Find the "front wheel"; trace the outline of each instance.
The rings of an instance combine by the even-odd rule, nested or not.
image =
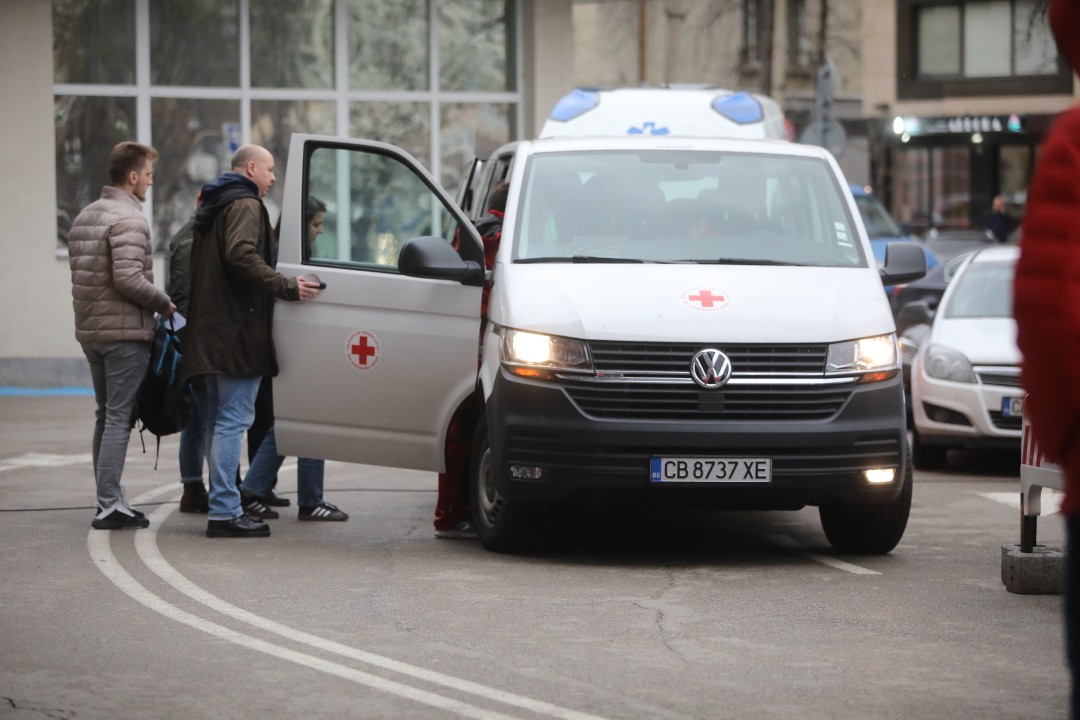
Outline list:
[[[532,544],[534,525],[534,512],[518,505],[504,496],[500,490],[498,472],[493,461],[486,418],[482,416],[476,431],[469,466],[470,495],[472,507],[473,524],[479,538],[487,550],[503,553],[515,553],[524,551]]]
[[[904,533],[910,512],[913,488],[912,461],[908,455],[902,489],[897,498],[885,505],[862,507],[837,504],[819,507],[819,514],[824,532],[831,545],[841,553],[873,555],[889,553],[898,544]]]

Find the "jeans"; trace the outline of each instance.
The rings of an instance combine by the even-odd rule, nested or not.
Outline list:
[[[245,491],[259,497],[267,497],[274,486],[277,472],[285,458],[277,453],[275,429],[271,426],[262,441],[241,487]],[[325,462],[318,459],[298,458],[298,506],[303,507],[315,507],[323,503],[324,474]]]
[[[137,393],[148,368],[150,352],[150,342],[119,342],[103,343],[82,343],[82,349],[89,363],[96,401],[95,424],[92,443],[92,454],[96,483],[97,503],[105,516],[117,506],[130,509],[121,482],[131,431]]]
[[[254,420],[254,403],[261,378],[208,375],[203,377],[204,385],[199,402],[204,409],[204,444],[209,464],[209,520],[231,520],[243,515],[239,491],[235,484],[245,432]]]
[[[1080,516],[1065,516],[1066,540],[1063,579],[1063,596],[1066,652],[1071,678],[1070,711],[1069,717],[1073,720],[1080,720]]]
[[[179,466],[182,483],[202,482],[202,474],[205,457],[204,428],[202,403],[198,389],[202,384],[202,378],[196,378],[191,384],[193,391],[189,416],[184,426],[181,430],[179,444]]]

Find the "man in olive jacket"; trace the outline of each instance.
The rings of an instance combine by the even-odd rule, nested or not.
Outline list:
[[[275,180],[273,155],[258,145],[243,145],[233,156],[231,170],[202,188],[200,206],[196,213],[192,250],[188,325],[183,345],[182,382],[201,376],[204,381],[198,402],[204,410],[205,443],[210,473],[207,537],[268,536],[271,529],[260,519],[244,514],[235,482],[244,434],[254,419],[254,402],[262,376],[275,376],[278,370],[272,336],[273,299],[308,300],[319,295],[318,285],[301,278],[287,278],[274,270],[272,229],[262,199]]]
[[[107,165],[111,185],[103,187],[100,198],[83,209],[73,222],[68,241],[76,338],[89,362],[97,406],[92,452],[97,489],[98,512],[91,525],[95,529],[147,528],[149,520],[128,503],[121,484],[138,390],[145,375],[156,326],[155,311],[168,318],[176,310],[169,297],[153,283],[151,233],[141,205],[152,182],[154,160],[159,156],[153,148],[133,142],[121,142],[112,149]]]

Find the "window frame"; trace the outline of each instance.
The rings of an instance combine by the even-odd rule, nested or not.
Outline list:
[[[924,78],[918,76],[918,13],[923,7],[946,6],[958,6],[962,8],[966,3],[956,0],[897,0],[897,99],[904,100],[937,99],[951,97],[1030,95],[1071,95],[1073,90],[1072,72],[1062,55],[1058,54],[1058,72],[1052,75],[1017,75],[970,78],[962,75]],[[961,11],[959,44],[963,63],[964,15]],[[1010,35],[1009,42],[1010,66],[1015,64],[1013,39]],[[1010,0],[1010,6],[1015,18],[1016,7],[1015,0]]]

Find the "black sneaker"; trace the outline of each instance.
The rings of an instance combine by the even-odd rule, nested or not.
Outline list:
[[[266,537],[270,535],[270,526],[258,518],[247,515],[241,515],[240,517],[229,520],[208,520],[206,534],[208,538],[225,537]]]
[[[143,514],[133,510],[132,511],[136,515],[129,515],[117,509],[102,518],[95,517],[92,521],[92,528],[102,530],[139,529],[148,527],[150,523],[149,519]]]
[[[291,505],[291,500],[278,494],[274,489],[271,489],[267,497],[261,499],[265,505],[275,507],[287,507]]]
[[[299,509],[298,520],[303,521],[335,521],[340,522],[348,520],[348,515],[337,507],[329,503],[324,502],[317,506],[309,507],[300,506]]]
[[[248,515],[264,519],[275,519],[279,518],[279,513],[267,505],[262,498],[241,489],[241,502],[244,512]]]

